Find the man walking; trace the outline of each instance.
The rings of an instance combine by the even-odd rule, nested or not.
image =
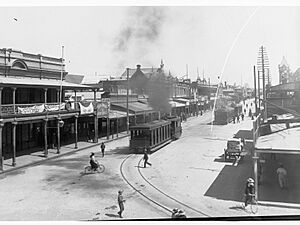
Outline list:
[[[278,179],[280,188],[283,189],[287,187],[287,179],[286,181],[287,172],[285,168],[284,169],[283,164],[280,163],[279,168],[277,170]]]
[[[103,141],[101,145],[102,146],[100,146],[102,154],[102,157],[104,157],[105,147],[105,145]]]
[[[151,167],[152,165],[152,164],[148,162],[149,157],[147,153],[147,149],[145,147],[144,154],[144,158],[143,156],[144,164],[144,168],[146,168],[146,164],[150,165]]]
[[[119,190],[118,193],[118,202],[120,210],[118,213],[120,217],[121,219],[122,217],[122,213],[124,210],[124,203],[125,201],[122,194],[123,192],[123,190]]]

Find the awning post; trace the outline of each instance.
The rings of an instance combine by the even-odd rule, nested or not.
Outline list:
[[[258,157],[256,152],[254,148],[254,154],[253,158],[254,162],[254,172],[255,188],[255,192],[256,198],[258,201],[258,161],[259,157]]]

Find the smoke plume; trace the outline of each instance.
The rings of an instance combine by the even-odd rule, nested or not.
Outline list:
[[[159,73],[154,75],[150,78],[150,79],[147,85],[147,89],[149,97],[149,103],[151,106],[155,111],[159,111],[162,113],[170,113],[171,111],[171,106],[169,102],[170,93],[170,89],[171,87],[169,82],[167,78],[164,73]]]
[[[162,29],[163,24],[165,19],[165,14],[166,7],[146,7],[130,7],[127,13],[127,18],[123,25],[121,30],[114,43],[113,50],[116,56],[115,61],[117,58],[117,65],[122,68],[129,67],[130,64],[142,63],[144,64],[151,63],[153,59],[150,59],[146,56],[150,53],[153,52],[153,48],[157,48],[158,43]]]

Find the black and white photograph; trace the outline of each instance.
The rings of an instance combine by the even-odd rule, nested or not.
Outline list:
[[[300,101],[300,4],[287,1],[245,1],[242,5],[237,1],[139,1],[75,1],[47,1],[42,4],[37,1],[0,1],[0,223],[16,221],[80,222],[125,223],[143,221],[153,222],[228,221],[300,220]]]

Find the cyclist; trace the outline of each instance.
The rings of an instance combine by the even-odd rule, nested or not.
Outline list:
[[[245,206],[246,208],[250,200],[251,202],[252,198],[252,196],[253,198],[255,194],[255,190],[254,181],[252,178],[248,178],[247,181],[245,191]]]
[[[96,171],[98,168],[99,167],[98,162],[95,158],[95,154],[92,152],[90,156],[90,163],[92,170]]]

